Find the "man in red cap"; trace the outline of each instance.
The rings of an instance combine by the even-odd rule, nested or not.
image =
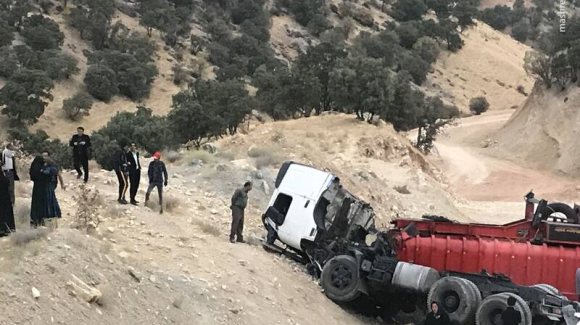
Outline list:
[[[145,204],[149,201],[150,194],[153,188],[157,187],[158,192],[159,196],[160,214],[163,214],[163,202],[162,198],[163,190],[163,186],[167,186],[168,182],[168,174],[165,165],[161,160],[161,155],[159,152],[155,152],[153,156],[154,160],[150,164],[148,169],[149,185],[146,193]]]

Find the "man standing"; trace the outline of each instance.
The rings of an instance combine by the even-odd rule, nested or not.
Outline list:
[[[53,165],[57,168],[58,172],[58,174],[53,178],[52,183],[55,190],[58,186],[58,185],[60,181],[61,188],[62,190],[66,190],[62,176],[62,173],[60,168],[56,162],[50,158],[50,152],[46,150],[45,150],[41,153],[45,162],[52,161]]]
[[[502,312],[501,316],[502,322],[503,320],[503,325],[516,325],[520,324],[522,320],[521,315],[521,313],[514,308],[515,304],[516,304],[516,300],[514,297],[510,296],[507,300],[508,308],[504,311]]]
[[[80,179],[83,175],[80,168],[82,166],[84,174],[84,182],[87,183],[88,182],[89,172],[88,164],[89,156],[89,149],[91,146],[90,136],[84,134],[84,127],[77,127],[77,134],[73,135],[71,139],[69,144],[73,149],[73,157],[75,170],[77,171],[77,179]]]
[[[237,242],[244,243],[243,237],[244,215],[244,211],[247,205],[248,199],[248,194],[252,189],[252,182],[246,182],[243,188],[237,189],[231,199],[232,221],[230,237],[230,242],[233,243]]]
[[[128,187],[128,176],[127,169],[128,165],[127,160],[127,153],[125,150],[125,143],[120,142],[118,147],[114,153],[112,159],[112,165],[118,179],[119,185],[119,191],[118,202],[123,205],[128,204],[125,198]]]
[[[15,154],[13,145],[10,143],[8,143],[2,153],[1,158],[1,168],[3,172],[8,181],[8,189],[12,206],[14,206],[15,202],[15,191],[14,182],[20,180],[17,174]]]
[[[160,214],[163,214],[163,186],[168,186],[168,174],[165,165],[161,160],[161,155],[159,152],[155,152],[153,156],[154,160],[150,164],[148,169],[149,185],[146,194],[146,205],[149,200],[150,194],[153,188],[157,187],[159,199],[160,210]]]
[[[130,204],[136,205],[139,203],[135,198],[139,187],[141,171],[141,167],[139,159],[139,153],[137,150],[135,143],[131,143],[130,151],[127,155],[128,169],[129,173],[130,189]]]

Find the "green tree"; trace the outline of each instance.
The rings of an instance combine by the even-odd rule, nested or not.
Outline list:
[[[18,70],[19,62],[14,52],[11,48],[4,46],[6,47],[0,47],[0,77],[9,78]]]
[[[14,36],[12,27],[8,25],[7,18],[8,17],[1,12],[0,13],[0,47],[7,46],[11,45],[13,40],[14,40]]]
[[[402,50],[401,46],[399,45],[400,41],[398,35],[394,32],[389,30],[385,30],[374,35],[364,32],[360,33],[357,41],[364,50],[367,55],[376,59],[383,59],[386,66],[390,67],[394,65],[396,61],[396,58]]]
[[[89,116],[89,112],[92,107],[93,103],[92,97],[86,92],[78,92],[72,97],[64,100],[62,108],[67,116],[70,120],[75,121],[85,116]]]
[[[16,27],[17,31],[21,31],[24,21],[27,16],[27,14],[35,10],[34,6],[30,2],[29,0],[16,0],[12,1],[7,1],[11,3],[8,5],[10,10],[9,9],[8,25]]]
[[[467,27],[475,24],[473,19],[478,13],[477,6],[472,4],[467,1],[458,1],[454,6],[452,10],[453,16],[457,18],[457,22],[462,32]]]
[[[530,34],[531,29],[531,25],[527,19],[522,19],[514,25],[512,29],[511,34],[513,38],[520,42],[525,42],[528,38]]]
[[[22,28],[21,34],[25,39],[27,44],[34,50],[39,51],[53,49],[58,49],[63,43],[64,39],[64,35],[60,30],[58,24],[52,20],[41,15],[33,15],[25,19],[23,30]]]
[[[398,36],[400,41],[400,45],[410,50],[420,37],[421,37],[419,28],[417,26],[418,22],[412,21],[408,22],[404,22],[400,23],[398,27],[396,28],[396,32]]]
[[[409,130],[418,126],[418,119],[421,113],[424,97],[421,91],[414,89],[411,84],[413,78],[407,71],[403,70],[396,75],[393,82],[394,92],[391,107],[382,117],[383,119],[392,123],[395,130]]]
[[[437,17],[442,19],[444,18],[448,18],[450,14],[450,8],[452,4],[452,0],[426,0],[425,3],[428,8],[434,10],[437,15]]]
[[[422,85],[425,81],[430,69],[430,64],[425,61],[416,55],[409,51],[404,53],[403,53],[399,59],[399,64],[398,71],[405,70],[409,72],[412,77],[414,82],[418,85]]]
[[[115,71],[105,65],[99,64],[89,66],[84,80],[88,93],[92,95],[93,97],[102,101],[107,102],[119,92]]]
[[[580,40],[579,40],[572,42],[571,46],[568,50],[568,56],[567,54],[569,64],[571,68],[571,81],[573,82],[577,82],[579,73],[580,73]]]
[[[554,2],[550,0],[533,0],[534,5],[537,5],[535,6],[543,11],[548,10],[549,10],[554,7]]]
[[[432,150],[434,141],[435,141],[437,136],[446,125],[452,124],[459,115],[459,111],[457,107],[444,104],[439,97],[429,97],[424,102],[421,115],[419,116],[417,141],[415,142],[415,146],[424,153],[427,154]]]
[[[480,14],[481,19],[486,23],[490,25],[494,29],[502,31],[507,27],[510,22],[511,14],[511,8],[504,5],[497,5],[492,8],[488,8],[482,11]]]
[[[220,135],[223,131],[223,122],[219,116],[201,105],[193,89],[189,89],[181,92],[173,96],[173,100],[172,109],[168,115],[167,120],[173,133],[173,138],[176,143],[185,143],[192,142],[196,148],[200,148],[202,143],[209,139]]]
[[[105,128],[104,128],[91,134],[92,152],[93,157],[100,166],[104,169],[110,171],[114,167],[111,162],[111,158],[115,151],[119,147],[117,141],[109,136],[106,132]]]
[[[439,31],[441,32],[440,36],[447,44],[447,49],[450,51],[455,52],[462,48],[464,44],[464,42],[461,38],[457,31],[457,26],[458,28],[458,24],[449,19],[445,19],[440,22],[441,27]]]
[[[545,84],[547,88],[551,88],[552,84],[551,62],[551,58],[541,53],[534,51],[527,51],[524,58],[524,69],[528,75],[532,77],[537,80],[541,80]]]
[[[194,89],[197,100],[204,109],[217,115],[220,119],[223,126],[223,130],[228,132],[231,135],[235,134],[239,125],[244,122],[246,115],[250,113],[253,102],[243,82],[233,80],[229,80],[222,82],[198,80],[194,85]]]
[[[571,70],[568,64],[568,59],[566,53],[560,53],[554,57],[551,61],[551,68],[552,78],[554,82],[560,86],[562,90],[565,89],[566,85],[571,78]]]
[[[392,9],[393,9],[392,16],[399,21],[420,20],[423,15],[427,13],[428,8],[423,0],[398,0],[393,4]]]
[[[331,108],[332,100],[329,87],[330,81],[330,76],[336,65],[337,61],[346,57],[347,53],[344,49],[337,47],[329,43],[322,43],[310,48],[308,52],[299,55],[295,62],[294,69],[298,74],[303,73],[311,73],[317,78],[320,85],[320,98],[317,105],[314,106],[317,114],[319,114],[323,111],[327,111]]]
[[[413,53],[422,59],[427,63],[432,64],[436,62],[439,56],[440,52],[439,44],[431,38],[425,36],[418,39],[418,40],[413,47]]]
[[[388,110],[392,97],[391,79],[391,74],[390,70],[386,68],[381,60],[358,55],[359,56],[352,56],[339,60],[335,69],[331,74],[330,85],[330,90],[331,96],[338,107],[344,111],[350,113],[354,112],[359,119],[364,120],[371,121],[375,115],[379,116]]]
[[[8,81],[4,87],[0,89],[0,105],[5,105],[1,112],[6,115],[11,119],[19,123],[27,123],[31,124],[37,122],[38,118],[43,114],[46,106],[53,98],[50,92],[54,86],[52,80],[48,77],[44,71],[22,69],[15,72]]]
[[[484,97],[475,97],[470,100],[469,104],[469,108],[472,113],[476,115],[479,115],[485,112],[489,109],[490,105],[486,98]]]
[[[148,37],[152,37],[152,30],[155,29],[165,33],[176,29],[177,18],[174,4],[166,0],[141,0],[140,10],[141,16],[140,24],[146,27]]]
[[[78,61],[75,57],[69,54],[53,50],[45,51],[41,54],[42,61],[45,67],[45,70],[50,78],[57,80],[68,79],[72,75],[79,73],[79,68],[77,67]]]
[[[280,0],[281,5],[289,9],[298,23],[306,27],[314,17],[317,14],[324,13],[325,1],[323,0]]]

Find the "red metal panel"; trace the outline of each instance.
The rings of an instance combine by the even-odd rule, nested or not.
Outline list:
[[[531,285],[541,283],[547,283],[553,285],[565,294],[570,299],[577,299],[575,276],[576,269],[580,268],[580,248],[573,247],[538,245],[532,245],[528,242],[517,242],[506,239],[470,237],[460,236],[431,235],[426,237],[417,236],[404,241],[398,253],[399,260],[432,267],[440,271],[444,270],[471,273],[477,273],[484,269],[491,273],[502,273],[510,276],[515,283],[522,285]]]

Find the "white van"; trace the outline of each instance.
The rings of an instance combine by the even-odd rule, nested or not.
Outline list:
[[[290,161],[284,163],[281,167],[276,180],[275,188],[267,210],[263,217],[264,224],[268,231],[267,245],[273,245],[276,239],[293,249],[308,254],[307,249],[325,238],[341,238],[356,241],[354,237],[360,232],[364,234],[365,238],[369,229],[374,226],[374,219],[375,215],[370,205],[356,198],[340,185],[340,179],[331,173]]]

